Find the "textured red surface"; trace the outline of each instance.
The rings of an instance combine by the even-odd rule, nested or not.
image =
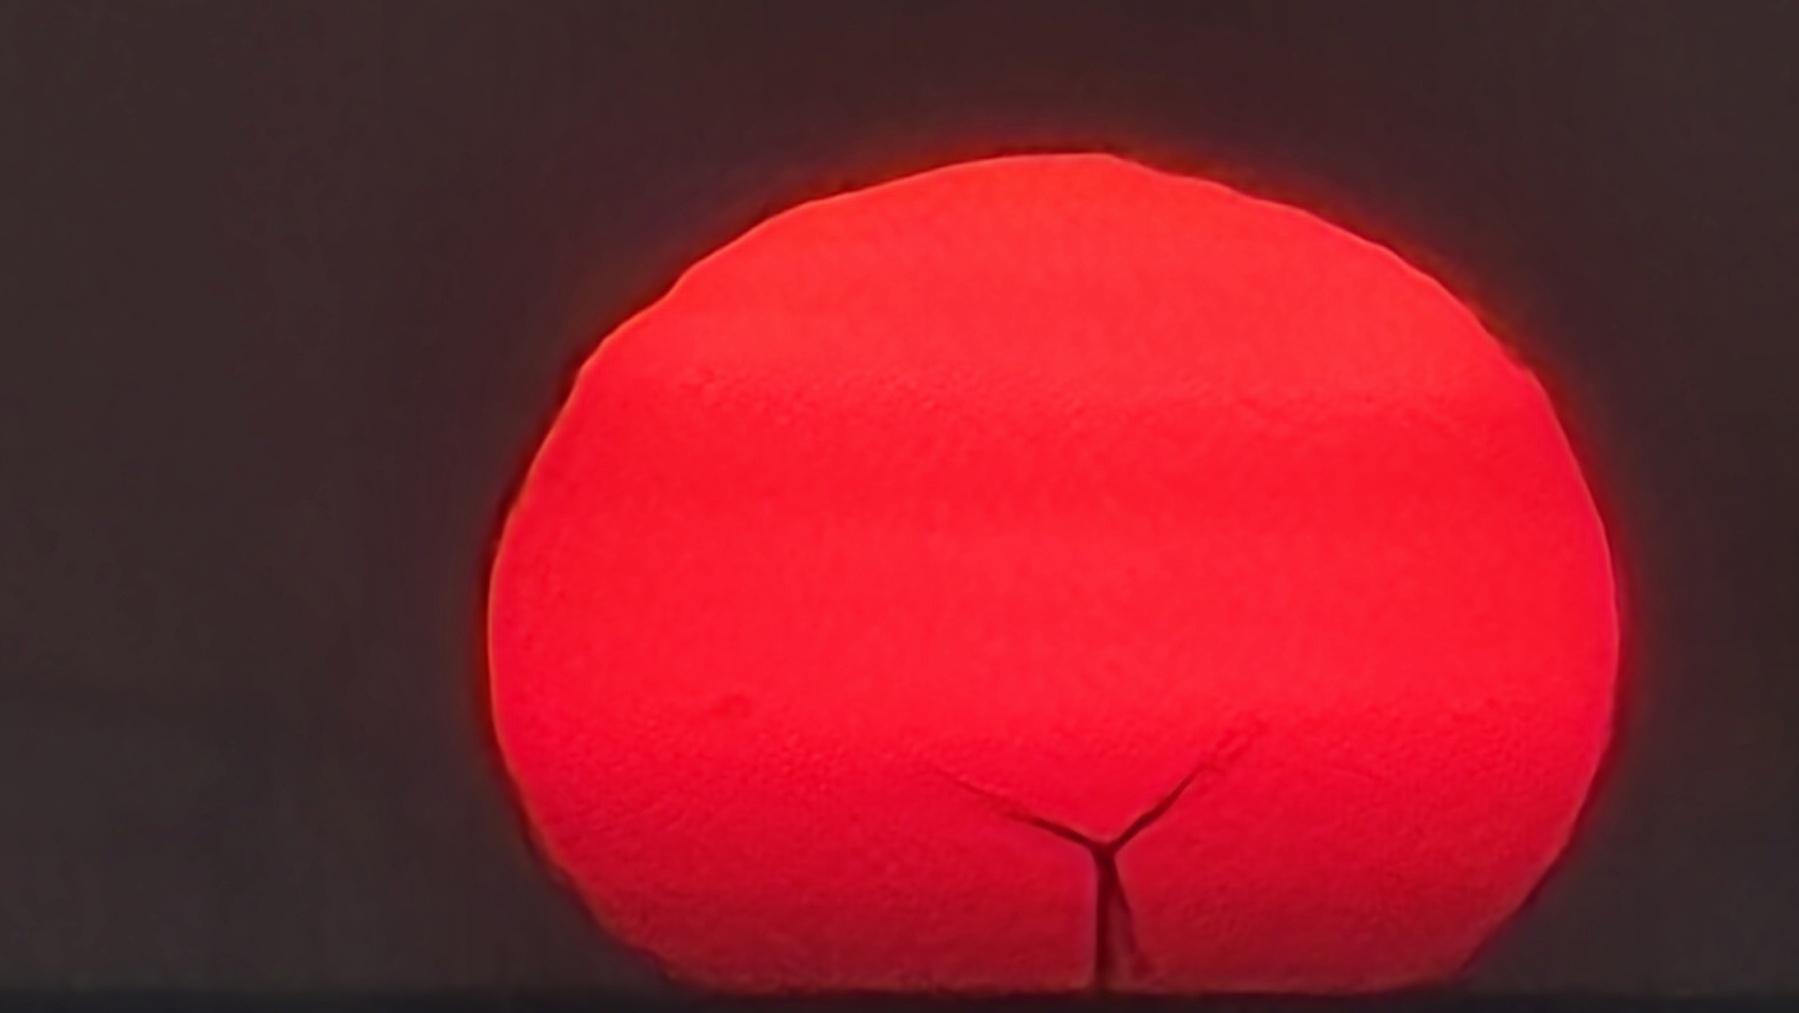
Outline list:
[[[1021,991],[1077,989],[1341,991],[1407,984],[1452,973],[1520,903],[1564,846],[1608,738],[1618,644],[1611,567],[1599,518],[1545,394],[1456,300],[1391,254],[1298,211],[1104,156],[1041,156],[968,163],[803,206],[773,218],[690,270],[666,297],[611,335],[587,364],[533,465],[505,528],[491,585],[492,696],[502,752],[543,845],[610,929],[692,983],[737,990],[894,989]],[[1140,817],[1153,817],[1121,847],[1104,847]]]

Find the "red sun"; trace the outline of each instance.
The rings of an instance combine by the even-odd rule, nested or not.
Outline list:
[[[1456,299],[1393,254],[1300,211],[1106,155],[995,158],[929,172],[780,213],[690,269],[664,298],[607,337],[581,371],[510,512],[491,579],[491,700],[501,749],[540,844],[609,930],[689,983],[737,991],[1356,991],[1451,976],[1522,902],[1565,846],[1609,737],[1619,641],[1611,562],[1594,502],[1544,391]]]

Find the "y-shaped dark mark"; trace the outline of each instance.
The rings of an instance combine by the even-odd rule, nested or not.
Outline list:
[[[1096,872],[1096,900],[1092,992],[1108,992],[1114,981],[1118,959],[1139,960],[1131,912],[1116,862],[1119,850],[1168,813],[1204,774],[1214,779],[1229,768],[1261,730],[1260,723],[1248,726],[1196,764],[1176,784],[1118,834],[1108,839],[1095,839],[1069,827],[1030,812],[1014,800],[940,768],[939,772],[965,789],[983,797],[1003,815],[1080,846],[1094,859]]]

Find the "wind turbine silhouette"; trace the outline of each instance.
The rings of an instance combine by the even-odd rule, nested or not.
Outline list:
[[[1241,755],[1264,728],[1258,720],[1243,727],[1191,767],[1186,774],[1120,832],[1109,838],[1096,838],[1032,812],[1016,800],[934,765],[937,772],[966,790],[986,800],[1000,815],[1036,828],[1083,848],[1094,861],[1096,873],[1095,930],[1091,992],[1104,993],[1112,989],[1119,960],[1139,960],[1129,902],[1124,890],[1117,863],[1119,851],[1169,812],[1198,783],[1216,781]]]

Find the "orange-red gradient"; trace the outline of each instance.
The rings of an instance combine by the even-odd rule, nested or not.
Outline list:
[[[1390,253],[1297,210],[1103,155],[998,158],[941,169],[780,213],[693,267],[664,298],[607,337],[582,370],[506,521],[490,588],[491,699],[503,756],[543,848],[611,931],[690,983],[732,990],[1364,990],[1451,976],[1521,903],[1564,847],[1608,740],[1619,633],[1606,537],[1574,456],[1542,389],[1450,294]],[[1105,841],[1231,742],[1240,745],[1114,856],[1118,907],[1096,894],[1097,854],[1031,820]]]

